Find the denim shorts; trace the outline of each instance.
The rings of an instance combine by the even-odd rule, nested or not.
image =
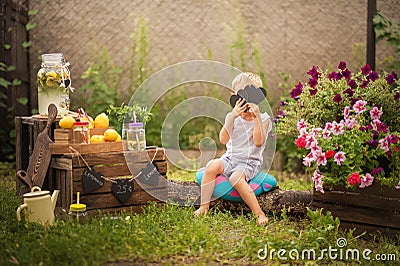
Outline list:
[[[232,175],[232,173],[236,171],[240,171],[244,173],[247,182],[254,178],[261,169],[261,167],[257,162],[249,160],[233,160],[228,157],[226,157],[222,156],[222,157],[218,159],[221,160],[223,164],[224,168],[224,173],[223,171],[222,175],[228,178]]]

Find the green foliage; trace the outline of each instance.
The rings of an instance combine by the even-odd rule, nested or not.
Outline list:
[[[121,96],[117,93],[121,78],[121,69],[113,63],[112,57],[108,52],[108,48],[104,47],[101,52],[101,57],[97,58],[96,62],[91,64],[87,70],[82,74],[81,78],[89,81],[81,87],[78,96],[78,104],[76,107],[84,106],[87,113],[95,116],[96,115],[106,111],[109,106],[121,102]]]
[[[317,254],[329,247],[336,248],[337,238],[342,237],[347,240],[349,248],[370,249],[376,254],[398,254],[398,239],[384,238],[378,234],[372,235],[375,241],[369,241],[358,236],[353,236],[352,232],[338,231],[339,220],[327,212],[308,210],[307,217],[297,218],[290,214],[290,209],[284,209],[279,216],[268,214],[270,220],[267,227],[259,227],[251,214],[240,213],[236,214],[211,209],[208,216],[193,218],[194,207],[181,207],[170,203],[160,208],[158,204],[153,203],[145,208],[143,214],[135,214],[127,212],[112,216],[104,215],[88,219],[86,223],[80,225],[58,218],[53,226],[48,228],[32,223],[17,222],[15,212],[21,202],[15,193],[15,181],[0,180],[0,250],[0,265],[18,264],[25,265],[101,265],[119,262],[149,264],[156,262],[162,264],[176,264],[182,262],[233,265],[288,262],[295,264],[305,264],[307,260],[297,260],[281,261],[277,259],[261,261],[256,254],[267,245],[271,249],[301,250],[314,248]],[[348,261],[343,262],[331,260],[326,256],[320,263],[333,263],[345,266]],[[183,177],[188,173],[181,172]]]
[[[109,116],[111,125],[118,131],[121,132],[123,123],[128,123],[134,121],[136,116],[136,122],[143,122],[145,125],[151,120],[152,114],[151,112],[147,110],[147,107],[142,107],[135,103],[133,106],[126,105],[123,103],[118,107],[114,107],[113,105],[109,105],[107,112]]]
[[[277,130],[279,134],[297,135],[297,122],[303,118],[308,123],[322,129],[327,121],[335,121],[343,116],[343,111],[345,106],[349,106],[353,98],[366,100],[371,107],[375,104],[379,105],[384,114],[381,119],[392,131],[400,131],[400,117],[397,110],[400,110],[400,101],[395,99],[396,94],[400,92],[400,82],[398,79],[393,85],[389,85],[386,80],[388,73],[384,72],[380,74],[379,78],[374,81],[369,81],[366,87],[362,88],[363,81],[368,80],[368,75],[363,75],[361,72],[353,73],[351,79],[355,81],[357,85],[352,96],[348,96],[344,91],[349,88],[348,81],[344,78],[337,80],[328,78],[329,72],[318,70],[322,75],[318,80],[317,93],[311,96],[308,90],[312,90],[308,83],[303,83],[303,92],[296,101],[287,97],[282,108],[286,116],[278,120],[277,126]],[[337,93],[341,95],[343,100],[338,103],[334,102],[333,100]],[[364,117],[370,116],[368,111],[363,114]]]
[[[391,21],[384,17],[384,16],[381,12],[377,12],[373,19],[374,26],[374,30],[376,35],[376,41],[386,40],[387,45],[394,47],[396,53],[396,57],[386,58],[390,63],[389,68],[396,70],[398,73],[400,69],[400,24]]]
[[[357,173],[363,178],[372,173],[379,167],[384,167],[384,173],[374,173],[374,178],[383,184],[393,187],[400,181],[399,172],[388,170],[387,165],[394,164],[399,156],[398,152],[399,146],[397,140],[388,142],[388,147],[386,151],[381,142],[399,136],[400,128],[400,118],[396,110],[400,110],[400,82],[394,73],[384,73],[380,75],[376,72],[369,69],[367,65],[363,67],[361,72],[350,74],[350,70],[346,66],[345,62],[340,62],[337,72],[323,72],[314,67],[307,73],[311,75],[310,82],[302,84],[298,83],[291,93],[292,98],[287,98],[278,111],[278,118],[277,131],[291,138],[295,137],[304,142],[311,137],[316,140],[314,149],[297,144],[302,150],[305,164],[315,169],[314,161],[325,185],[332,186],[338,185],[355,186],[346,180],[352,173]],[[343,152],[346,158],[341,164],[334,162],[334,157],[326,158],[326,162],[316,160],[316,156],[312,151],[320,148],[324,157],[328,151],[334,155],[339,152]],[[371,118],[370,112],[374,107],[376,111],[382,112],[378,120]],[[364,111],[359,112],[355,105],[356,101],[363,102]],[[308,127],[299,130],[299,120]],[[341,125],[343,129],[335,132],[331,129]],[[381,158],[386,158],[387,163],[380,162]],[[387,130],[382,128],[382,123],[387,126]],[[315,87],[311,86],[313,79]],[[327,129],[329,124],[331,128]]]
[[[263,64],[260,49],[260,44],[256,41],[254,41],[249,44],[246,43],[244,36],[244,24],[241,18],[236,24],[236,28],[233,30],[231,30],[230,37],[229,53],[231,66],[237,67],[241,70],[246,72],[251,71],[259,75],[263,83],[265,89],[267,89],[266,77],[263,71]],[[267,99],[269,99],[268,89],[267,91]]]
[[[146,65],[147,61],[147,52],[148,48],[147,33],[148,29],[147,24],[144,18],[139,16],[135,21],[135,28],[134,32],[130,36],[132,41],[131,45],[130,68],[129,67],[130,75],[130,93],[133,93],[143,82],[148,76],[147,71]]]
[[[100,113],[108,111],[110,118],[110,124],[120,131],[123,120],[123,115],[129,113],[132,117],[132,111],[136,111],[142,121],[146,122],[150,121],[151,113],[145,109],[148,107],[140,107],[136,105],[132,107],[128,106],[122,99],[127,99],[147,77],[146,61],[147,55],[147,25],[144,19],[140,17],[135,21],[135,30],[130,36],[132,41],[132,45],[129,49],[130,57],[129,67],[127,71],[129,71],[129,80],[128,91],[120,91],[120,85],[124,74],[121,68],[115,64],[111,54],[109,54],[107,47],[102,47],[100,53],[93,52],[93,61],[88,68],[82,75],[81,78],[87,81],[73,97],[77,104],[73,104],[72,109],[76,109],[81,106],[85,107],[86,112],[94,116]]]

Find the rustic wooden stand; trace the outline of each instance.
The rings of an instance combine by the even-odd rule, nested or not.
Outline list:
[[[16,141],[16,170],[27,169],[29,162],[29,158],[34,148],[35,142],[39,133],[46,127],[47,117],[42,116],[38,116],[20,117],[15,117]],[[61,119],[58,116],[53,123],[51,129],[49,133],[51,139],[54,139],[54,129],[58,127],[58,121]]]
[[[153,149],[145,151],[125,151],[101,152],[100,148],[102,143],[90,144],[92,153],[81,154],[83,158],[95,171],[100,173],[107,179],[101,188],[91,193],[85,193],[83,188],[82,179],[82,174],[86,167],[84,162],[81,157],[74,153],[57,154],[53,154],[50,166],[50,177],[49,184],[51,190],[58,189],[60,190],[57,206],[67,211],[71,203],[76,203],[76,196],[77,192],[81,192],[80,203],[86,204],[89,215],[96,215],[100,211],[103,213],[111,213],[123,210],[137,212],[141,212],[143,206],[147,205],[149,201],[156,202],[161,202],[161,200],[150,195],[148,192],[150,190],[161,196],[161,198],[166,198],[167,188],[166,174],[167,170],[167,163],[165,159],[164,149]],[[118,178],[131,178],[139,173],[139,172],[154,157],[153,161],[163,178],[159,178],[158,184],[153,186],[149,185],[139,184],[135,179],[133,193],[127,202],[123,204],[114,196],[111,189],[112,181]],[[128,164],[125,156],[129,156]],[[113,143],[121,145],[123,143]],[[130,170],[134,171],[132,174]]]
[[[340,218],[342,228],[356,228],[356,232],[368,231],[366,232],[380,231],[383,233],[400,233],[400,190],[381,186],[377,181],[371,186],[363,189],[357,188],[354,190],[347,189],[344,187],[336,187],[332,190],[321,193],[317,191],[313,191],[313,197],[312,206],[314,209],[319,208],[324,208],[324,210],[329,211],[335,216]]]
[[[34,115],[36,116],[24,117],[15,117],[16,141],[16,170],[27,170],[29,164],[30,158],[34,150],[36,140],[38,136],[45,128],[47,123],[48,117],[46,116]],[[23,185],[19,179],[17,179],[16,184],[16,191],[17,195],[21,195],[29,191],[29,189]],[[51,125],[48,134],[53,141],[54,137],[54,131],[58,126],[58,121],[62,118],[56,117]],[[46,177],[42,186],[43,189],[48,189],[47,179]]]

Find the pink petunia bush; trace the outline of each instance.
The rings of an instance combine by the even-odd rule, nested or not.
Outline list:
[[[353,74],[346,66],[346,62],[340,62],[337,71],[323,72],[316,67],[307,72],[310,76],[310,80],[306,83],[299,82],[291,92],[290,98],[280,105],[280,111],[276,120],[278,133],[295,136],[294,142],[303,156],[303,164],[314,171],[313,178],[316,190],[323,192],[324,188],[342,185],[353,188],[358,187],[363,188],[368,187],[377,181],[381,184],[394,188],[400,189],[400,143],[399,139],[400,125],[400,83],[395,73],[384,73],[380,75],[368,65],[363,66],[358,73]]]
[[[324,129],[308,126],[303,119],[299,121],[297,125],[298,133],[295,143],[299,149],[305,150],[307,154],[304,157],[303,164],[308,167],[315,167],[313,178],[316,190],[323,192],[323,184],[338,185],[345,183],[349,187],[357,186],[364,188],[372,185],[375,178],[394,187],[400,180],[395,173],[390,183],[380,162],[386,162],[385,167],[389,167],[391,159],[400,157],[400,143],[399,136],[395,133],[391,133],[386,130],[383,130],[382,123],[376,113],[383,114],[382,110],[376,110],[376,106],[371,108],[370,119],[366,120],[361,115],[368,107],[365,101],[359,100],[354,105],[352,109],[345,107],[343,119],[338,122],[335,121],[326,123]],[[354,121],[349,124],[348,121]]]

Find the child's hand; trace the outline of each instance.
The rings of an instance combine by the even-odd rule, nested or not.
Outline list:
[[[237,117],[242,113],[244,113],[248,107],[246,103],[245,105],[245,100],[242,98],[240,98],[236,103],[234,108],[233,111],[234,115]]]
[[[245,105],[249,108],[248,112],[252,115],[253,118],[261,117],[261,115],[258,105],[253,103],[247,103],[247,105]]]

